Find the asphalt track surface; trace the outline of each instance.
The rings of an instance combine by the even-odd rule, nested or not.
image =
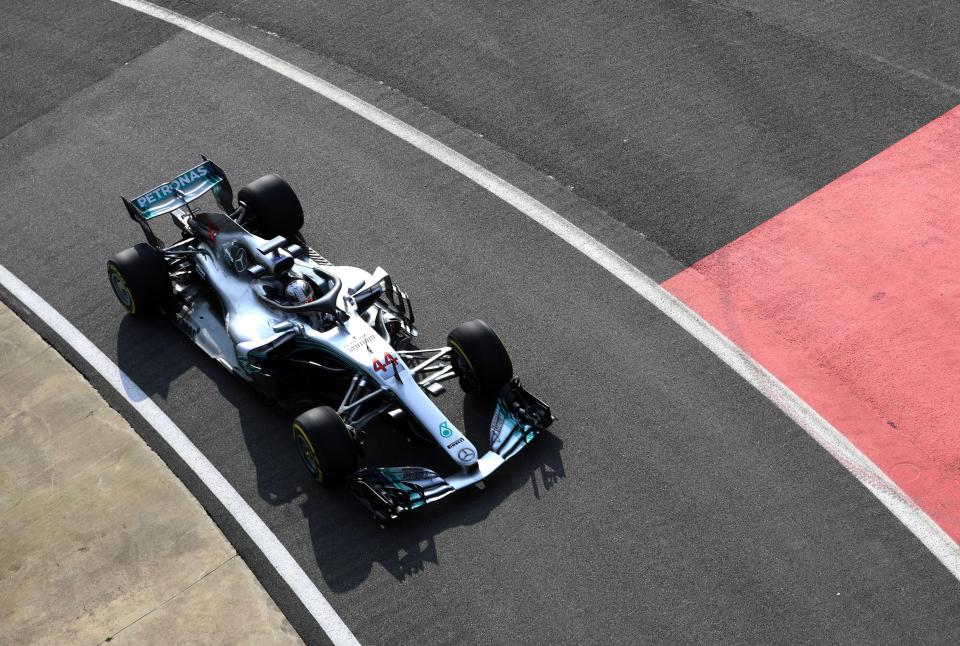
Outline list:
[[[4,100],[0,124],[0,259],[117,362],[198,445],[277,534],[362,642],[480,643],[889,642],[956,643],[960,638],[960,585],[875,499],[803,432],[687,335],[578,253],[486,192],[416,150],[282,78],[192,36],[105,2],[83,2],[69,7],[41,2],[3,7]],[[437,341],[459,321],[481,315],[501,332],[526,383],[554,406],[562,421],[479,490],[465,492],[383,531],[343,492],[317,489],[293,457],[287,414],[259,400],[165,324],[124,318],[106,284],[103,261],[115,251],[140,240],[139,230],[122,212],[116,193],[135,194],[194,162],[203,151],[225,167],[235,185],[276,170],[295,186],[308,212],[305,237],[335,261],[371,268],[383,264],[412,296],[426,341]],[[879,67],[837,74],[872,111],[873,130],[846,133],[856,154],[824,153],[793,120],[793,146],[780,146],[789,175],[791,189],[741,194],[743,221],[692,228],[688,210],[717,196],[687,185],[690,202],[657,209],[666,233],[657,240],[677,261],[543,176],[553,169],[530,158],[541,172],[464,130],[401,95],[243,23],[217,14],[208,20],[356,92],[463,151],[594,233],[660,279],[762,217],[769,200],[791,200],[823,174],[823,182],[957,102],[944,88],[903,73],[893,83]],[[137,428],[194,490],[308,642],[323,642],[322,634],[215,503],[141,423]],[[713,127],[673,132],[681,149],[718,146]],[[387,433],[373,459],[414,455]],[[466,401],[468,430],[484,415],[484,402]],[[716,182],[744,182],[734,167],[717,167]],[[452,413],[462,401],[452,393],[444,404]],[[692,245],[671,247],[670,230]],[[281,35],[296,40],[292,19]],[[797,81],[782,67],[784,87]]]

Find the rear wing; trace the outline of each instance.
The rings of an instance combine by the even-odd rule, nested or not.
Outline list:
[[[217,203],[228,215],[234,211],[232,189],[222,169],[213,162],[203,157],[203,163],[182,173],[176,177],[130,200],[121,196],[123,203],[129,214],[143,229],[148,241],[154,246],[159,248],[163,246],[151,229],[148,221],[156,217],[186,206],[189,210],[188,204],[212,190]]]

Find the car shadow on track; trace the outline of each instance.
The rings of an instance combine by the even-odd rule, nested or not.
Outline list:
[[[232,420],[237,418],[246,450],[255,468],[255,489],[260,498],[278,509],[278,514],[263,518],[281,538],[288,537],[299,522],[281,507],[297,504],[308,524],[315,559],[322,578],[334,592],[350,591],[364,582],[377,562],[400,582],[440,563],[435,538],[448,529],[478,523],[513,493],[529,486],[537,500],[565,476],[561,454],[563,442],[548,431],[487,480],[433,505],[416,510],[381,528],[344,487],[323,487],[316,484],[302,466],[291,439],[290,423],[297,411],[286,410],[256,394],[249,386],[232,376],[163,320],[138,320],[128,316],[121,322],[117,337],[118,365],[147,395],[173,399],[173,405],[186,407],[188,416],[177,416],[185,433],[198,445],[242,494],[251,490],[250,474],[241,467],[248,461],[229,442]],[[366,466],[423,465],[445,475],[453,466],[437,448],[413,443],[384,425],[375,425],[367,430],[367,453],[361,463]],[[494,403],[460,395],[454,383],[440,405],[454,421],[458,417],[453,407],[463,403],[463,430],[481,450],[488,445],[488,429]],[[222,405],[210,401],[211,383],[216,387]],[[295,556],[300,552],[297,545],[287,545]],[[300,562],[310,574],[308,563]]]

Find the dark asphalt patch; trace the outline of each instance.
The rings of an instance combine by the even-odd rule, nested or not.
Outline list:
[[[0,68],[0,86],[3,90],[3,99],[0,103],[0,137],[4,137],[17,128],[50,110],[80,90],[102,79],[137,56],[157,45],[176,33],[176,28],[132,11],[118,11],[116,6],[101,0],[82,0],[67,3],[45,0],[26,2],[0,0],[0,50],[2,57]]]

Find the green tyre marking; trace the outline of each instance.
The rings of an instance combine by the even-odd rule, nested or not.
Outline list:
[[[131,292],[118,268],[112,263],[108,263],[108,274],[112,288],[116,296],[121,303],[131,314],[135,314],[136,310],[136,305]]]
[[[319,484],[323,482],[323,474],[318,462],[315,451],[309,439],[301,426],[295,423],[293,427],[295,442],[302,461],[307,469]]]
[[[474,367],[460,345],[452,338],[448,338],[448,343],[464,360],[470,369],[475,372],[475,368]]]

